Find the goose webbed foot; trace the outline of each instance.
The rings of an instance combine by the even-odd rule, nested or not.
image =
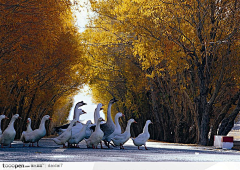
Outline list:
[[[68,147],[71,148],[77,148],[79,146],[76,144],[68,144]]]
[[[106,141],[104,141],[105,147],[106,145],[109,149],[110,147],[110,142]]]
[[[143,150],[139,148],[141,147],[140,146],[138,146],[138,150]]]
[[[109,144],[110,144],[114,147],[116,147],[116,145],[114,145],[114,144],[110,142]]]
[[[146,145],[144,145],[145,147],[145,150],[149,150],[148,149],[146,146]]]
[[[124,149],[124,148],[122,144],[120,144],[120,149]]]
[[[64,144],[63,143],[63,148],[67,148],[68,147]]]
[[[100,142],[101,148],[102,149],[104,149],[102,145],[102,141]],[[106,142],[105,140],[104,142]],[[105,144],[106,146],[106,143]]]
[[[75,148],[79,148],[79,145],[77,144],[73,144],[73,146],[71,147]]]

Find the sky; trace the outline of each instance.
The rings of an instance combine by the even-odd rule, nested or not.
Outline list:
[[[84,114],[80,116],[80,121],[83,121],[81,122],[86,123],[87,120],[91,120],[93,124],[94,120],[94,111],[97,106],[97,104],[92,103],[92,98],[91,94],[88,93],[89,89],[89,87],[88,86],[84,86],[84,89],[80,90],[80,91],[74,98],[74,102],[73,106],[70,111],[70,113],[68,119],[68,120],[72,120],[73,118],[74,108],[77,102],[82,101],[83,101],[88,104],[81,107],[85,112],[86,110],[87,114]],[[105,118],[105,114],[104,116],[103,111],[100,111],[100,115],[104,120]]]
[[[77,21],[76,25],[79,27],[79,31],[82,32],[85,30],[85,26],[88,22],[88,15],[92,16],[94,15],[93,12],[92,13],[90,9],[89,11],[90,7],[90,3],[89,0],[80,0],[79,5],[83,6],[82,7],[79,11],[76,11]]]
[[[86,123],[87,120],[91,120],[93,123],[94,117],[94,111],[97,106],[97,103],[92,103],[92,97],[89,91],[89,87],[87,85],[83,87],[85,88],[84,89],[80,90],[78,94],[74,97],[74,102],[73,106],[70,111],[69,115],[68,120],[72,120],[73,118],[74,108],[76,103],[80,101],[83,101],[88,104],[83,106],[81,108],[88,113],[80,116],[80,120]],[[79,27],[79,31],[82,32],[85,30],[85,26],[88,22],[88,19],[87,19],[89,12],[88,14],[87,8],[83,8],[81,11],[76,13],[77,19],[77,23],[75,24]],[[81,5],[85,5],[83,6],[89,5],[85,3],[89,1],[87,0],[81,0]],[[105,118],[105,114],[104,116],[103,111],[100,111],[100,115],[104,120]]]

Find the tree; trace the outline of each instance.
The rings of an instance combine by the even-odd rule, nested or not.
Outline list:
[[[211,137],[218,132],[214,129],[210,130],[211,127],[218,127],[225,116],[228,117],[228,111],[233,110],[232,103],[228,104],[227,100],[231,99],[234,95],[238,94],[239,88],[239,79],[236,73],[239,69],[239,2],[235,0],[229,1],[193,1],[189,0],[185,1],[153,1],[139,0],[129,1],[125,0],[119,1],[112,0],[104,1],[96,1],[92,0],[91,5],[92,9],[96,14],[85,33],[89,61],[94,67],[95,72],[92,78],[98,75],[104,76],[103,80],[112,80],[121,76],[115,71],[108,74],[101,69],[115,68],[113,70],[122,70],[122,74],[129,73],[124,79],[124,84],[129,86],[123,86],[121,96],[116,92],[115,83],[104,83],[101,87],[95,86],[95,98],[99,98],[102,88],[111,89],[110,94],[121,97],[125,93],[124,103],[131,97],[126,94],[143,94],[147,96],[142,99],[147,101],[151,114],[151,118],[157,123],[154,133],[160,133],[160,135],[156,135],[159,140],[183,142],[184,143],[198,143],[204,145],[211,144],[211,139],[208,138],[209,131]],[[125,104],[125,108],[121,108],[130,117],[136,117],[131,113],[138,112],[143,107],[145,102],[138,103],[138,107],[129,112],[125,111],[138,102],[131,100],[131,102]],[[143,87],[133,82],[135,74],[144,75]],[[138,71],[133,67],[129,70],[125,70],[119,67],[120,63],[125,66],[134,63]],[[229,107],[225,114],[219,114],[227,106]],[[104,65],[94,65],[100,60]],[[185,139],[178,134],[188,134]],[[105,95],[100,98],[105,99],[110,97]],[[230,116],[232,121],[236,116],[236,111],[234,116]],[[142,116],[148,113],[141,113]],[[129,88],[132,84],[134,88]],[[218,121],[213,121],[218,117]],[[125,58],[129,58],[128,62]]]
[[[0,108],[1,112],[9,117],[13,114],[17,113],[24,119],[17,125],[17,138],[25,126],[27,118],[31,117],[34,127],[37,128],[40,123],[41,118],[46,114],[53,116],[57,109],[65,106],[80,87],[87,81],[86,68],[87,63],[83,56],[83,47],[81,44],[81,38],[76,27],[74,26],[75,20],[71,9],[72,5],[70,1],[66,1],[42,0],[38,1],[34,0],[26,1],[12,0],[14,1],[1,1],[0,6],[0,65],[0,80],[1,93],[0,100]],[[70,108],[66,107],[63,119],[67,117],[67,112]],[[4,128],[8,125],[5,122]]]

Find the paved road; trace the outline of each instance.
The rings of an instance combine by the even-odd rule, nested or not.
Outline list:
[[[119,148],[105,149],[87,149],[84,141],[80,143],[80,148],[70,148],[64,149],[54,143],[51,139],[46,138],[39,141],[40,147],[22,147],[22,143],[19,141],[14,141],[13,148],[0,148],[0,161],[7,162],[50,162],[48,161],[57,162],[102,162],[100,161],[109,162],[122,162],[126,161],[131,162],[139,162],[137,161],[146,162],[226,162],[240,162],[240,151],[234,150],[229,150],[215,149],[212,147],[205,147],[193,145],[189,146],[189,145],[174,144],[159,142],[147,142],[148,150],[139,150],[133,145],[131,140],[128,141],[125,146],[125,150],[120,150]]]

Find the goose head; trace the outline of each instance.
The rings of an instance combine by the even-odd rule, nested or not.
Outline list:
[[[152,120],[148,120],[147,119],[146,124],[154,124],[150,121]]]
[[[111,102],[109,103],[113,103],[112,104],[118,101],[115,97],[109,101]]]
[[[92,123],[91,120],[88,120],[86,123],[87,126]]]
[[[97,109],[103,110],[103,108],[101,108],[105,105],[101,103],[100,102],[97,106]]]
[[[88,112],[83,111],[85,110],[79,109],[79,115],[86,114]]]
[[[115,115],[119,118],[120,117],[124,117],[125,115],[120,112],[119,112]]]
[[[5,119],[10,119],[8,117],[4,115],[0,115],[0,120]]]
[[[81,101],[76,104],[76,108],[78,108],[84,105],[88,105],[82,101]]]
[[[76,110],[74,114],[75,114],[74,120],[75,119],[79,119],[79,116],[83,114],[84,114],[88,113],[84,111],[85,110],[79,109],[77,110]]]
[[[28,124],[32,123],[31,122],[31,118],[28,118],[27,121]]]
[[[129,119],[128,122],[128,124],[134,123],[138,123],[133,119]]]
[[[17,114],[13,115],[12,119],[14,120],[19,119],[23,119],[18,115],[20,114]]]
[[[98,119],[99,124],[101,121],[106,121],[101,117],[99,118]]]
[[[48,120],[52,120],[52,119],[49,115],[45,115],[43,118],[43,120],[46,120],[44,121]]]

